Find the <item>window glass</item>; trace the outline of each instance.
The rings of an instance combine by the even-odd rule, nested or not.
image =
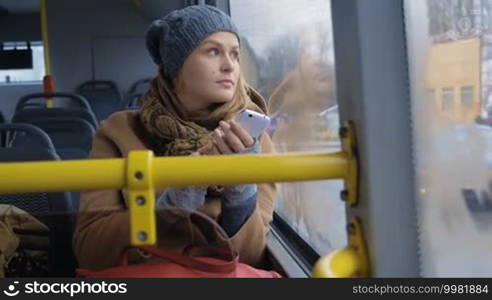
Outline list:
[[[492,102],[491,94],[492,88],[492,33],[491,28],[492,0],[438,0],[410,1],[406,0],[405,5],[406,28],[408,41],[409,65],[411,77],[411,95],[414,144],[413,148],[416,173],[416,186],[420,251],[422,275],[430,277],[492,277],[492,176],[492,122],[490,122]],[[436,97],[442,100],[441,106],[428,102],[425,93],[428,89],[442,90],[442,95]]]
[[[254,87],[267,99],[273,122],[269,130],[277,152],[310,151],[322,151],[337,152],[341,149],[338,137],[339,118],[335,87],[335,64],[334,60],[330,1],[314,0],[305,1],[289,0],[265,1],[261,0],[243,1],[230,1],[231,15],[242,35],[242,67],[248,81]],[[340,192],[344,183],[340,180],[288,183],[282,184],[277,203],[276,212],[282,217],[317,251],[321,254],[346,245],[345,218],[344,204],[340,199]]]
[[[33,69],[18,69],[0,70],[0,84],[8,84],[29,83],[42,81],[42,79],[45,74],[44,54],[42,42],[31,42],[32,55],[33,61]],[[3,49],[7,50],[18,49],[27,49],[27,42],[5,42],[3,45]]]
[[[442,110],[445,111],[449,111],[453,109],[454,105],[454,93],[453,88],[445,88],[444,90],[443,88],[442,99]]]
[[[474,98],[473,87],[462,87],[461,90],[461,101],[462,105],[467,106],[472,106],[474,102]]]

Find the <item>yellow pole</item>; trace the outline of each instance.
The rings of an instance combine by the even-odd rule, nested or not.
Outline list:
[[[54,88],[52,79],[51,68],[51,64],[49,50],[48,26],[47,21],[47,15],[46,0],[40,0],[41,24],[42,37],[43,41],[43,46],[45,69],[45,76],[44,80],[45,93],[49,92],[50,93],[54,93]],[[53,99],[47,99],[47,107],[53,107]]]
[[[332,179],[345,177],[348,164],[342,153],[314,153],[308,154],[261,155],[243,155],[194,157],[185,159],[177,157],[164,159],[160,158],[155,159],[154,171],[155,175],[155,186],[176,186],[222,184],[227,185],[241,183],[268,182],[278,182],[312,180]]]
[[[42,39],[43,39],[44,53],[45,73],[46,75],[50,75],[51,73],[49,47],[47,19],[46,0],[40,0],[41,21]]]
[[[336,250],[328,255],[320,258],[315,264],[312,272],[312,276],[316,278],[344,278],[353,277],[357,273],[357,269],[360,263],[356,251],[348,247]]]
[[[253,182],[279,182],[332,179],[343,179],[348,177],[348,161],[344,152],[338,153],[309,153],[215,156],[191,157],[162,157],[154,158],[152,162],[153,176],[153,187],[158,188],[169,186],[195,186],[217,184],[235,184]],[[18,193],[108,189],[121,189],[127,186],[125,172],[128,163],[125,158],[119,159],[99,159],[45,162],[0,163],[0,193]]]
[[[0,163],[0,193],[18,193],[41,192],[66,191],[74,190],[123,188],[125,184],[125,163],[124,159],[97,159],[92,160],[82,160],[39,162],[5,163]]]

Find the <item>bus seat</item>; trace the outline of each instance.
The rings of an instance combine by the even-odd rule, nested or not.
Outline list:
[[[64,108],[57,107],[53,108],[27,108],[16,111],[12,119],[12,123],[31,123],[31,120],[43,118],[79,118],[85,120],[91,124],[94,128],[98,128],[98,122],[96,118],[92,112],[84,108]]]
[[[30,108],[47,108],[47,99],[57,99],[57,104],[61,107],[75,107],[84,108],[91,111],[91,106],[83,96],[71,93],[35,93],[26,95],[20,98],[16,106],[15,111],[16,112],[23,109]]]
[[[152,78],[146,78],[138,80],[134,83],[133,83],[128,92],[128,94],[133,94],[137,93],[140,94],[144,94],[150,87],[150,83],[151,85]]]
[[[30,121],[29,123],[38,127],[44,131],[50,138],[58,155],[62,160],[85,159],[89,156],[95,131],[94,127],[85,120],[78,118],[37,118]],[[70,192],[74,209],[78,211],[78,207],[80,196],[80,192]]]
[[[125,99],[122,106],[122,109],[138,109],[139,105],[139,99],[149,90],[152,79],[153,78],[146,78],[138,80],[136,82],[132,84],[125,97]]]
[[[123,110],[132,109],[138,109],[140,105],[139,101],[143,94],[138,93],[134,93],[132,94],[127,94],[124,102],[122,108]]]
[[[96,116],[99,121],[105,120],[109,115],[118,110],[119,110],[122,104],[122,96],[115,82],[109,81],[93,80],[95,81],[88,81],[83,83],[76,89],[76,93],[81,95],[85,97],[89,102]]]
[[[83,119],[79,118],[60,117],[58,118],[35,118],[27,122],[38,127],[48,134],[57,152],[62,160],[71,159],[83,159],[87,158],[92,146],[92,140],[95,134],[95,129],[90,123]]]
[[[74,257],[71,242],[74,224],[75,209],[68,192],[47,193],[41,193],[9,194],[0,194],[0,204],[8,204],[16,206],[28,212],[47,225],[50,229],[50,248],[49,252],[50,262],[50,269],[49,276],[63,277],[66,276],[73,276],[76,265],[76,261]],[[5,133],[8,138],[5,144],[0,147],[0,162],[37,161],[55,161],[60,159],[56,153],[48,135],[38,128],[28,124],[0,124],[0,132]]]

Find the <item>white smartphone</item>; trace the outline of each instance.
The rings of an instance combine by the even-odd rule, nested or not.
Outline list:
[[[263,114],[247,109],[246,109],[239,113],[239,115],[234,119],[239,123],[240,123],[243,128],[247,130],[250,135],[254,138],[259,138],[260,134],[269,126],[270,122],[270,118]]]

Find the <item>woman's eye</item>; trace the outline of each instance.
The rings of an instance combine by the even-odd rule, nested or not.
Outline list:
[[[221,52],[216,48],[212,48],[208,50],[207,49],[207,53],[213,55],[217,55]]]
[[[231,53],[231,57],[235,58],[233,59],[238,59],[240,55],[239,52],[235,51]]]

